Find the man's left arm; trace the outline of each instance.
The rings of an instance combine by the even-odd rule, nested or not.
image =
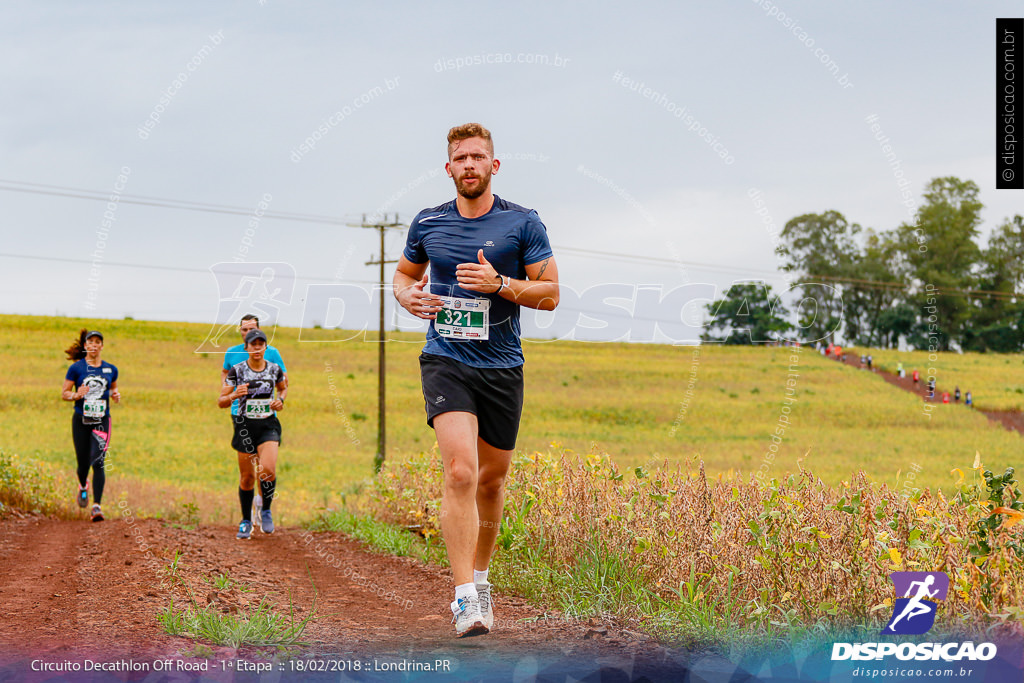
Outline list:
[[[498,273],[485,258],[482,249],[478,251],[478,263],[458,264],[457,269],[458,284],[464,289],[484,293],[497,293],[504,298],[516,304],[541,310],[552,310],[558,305],[559,297],[558,270],[553,255],[535,263],[524,265],[528,280],[520,280]]]

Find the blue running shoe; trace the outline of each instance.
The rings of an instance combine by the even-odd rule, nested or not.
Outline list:
[[[79,490],[77,496],[77,503],[80,508],[84,508],[88,507],[88,480],[84,486],[80,485]]]
[[[275,529],[271,511],[272,510],[262,510],[260,517],[261,529],[264,534],[273,534]]]
[[[240,540],[246,540],[251,538],[253,524],[248,520],[243,520],[240,524],[236,538]]]

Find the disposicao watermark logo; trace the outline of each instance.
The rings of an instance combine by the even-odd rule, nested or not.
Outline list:
[[[934,624],[938,603],[947,597],[949,586],[948,576],[942,572],[895,572],[889,575],[895,587],[897,597],[894,602],[892,617],[881,633],[885,635],[899,634],[904,635],[920,635],[929,631]]]
[[[216,279],[219,296],[219,302],[214,325],[201,345],[196,349],[195,353],[224,353],[234,342],[234,333],[243,315],[250,314],[257,316],[261,327],[272,342],[276,322],[282,310],[291,304],[296,278],[295,268],[290,264],[281,262],[253,262],[249,263],[223,262],[212,265],[210,269]]]
[[[890,575],[897,597],[894,602],[892,615],[880,635],[921,635],[927,633],[934,624],[938,602],[946,599],[949,588],[949,578],[944,572],[895,572]],[[997,647],[994,643],[942,642],[896,642],[834,643],[831,655],[832,661],[849,660],[880,660],[893,655],[899,660],[936,661],[989,661],[997,655]]]

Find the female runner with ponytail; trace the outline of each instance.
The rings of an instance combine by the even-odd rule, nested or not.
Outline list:
[[[116,367],[100,358],[104,342],[101,332],[82,329],[78,338],[65,352],[69,361],[75,361],[68,369],[62,391],[62,400],[75,402],[72,424],[72,437],[77,459],[77,474],[79,482],[79,489],[76,497],[79,507],[88,507],[88,477],[90,466],[93,471],[93,504],[90,515],[94,522],[103,521],[101,503],[105,481],[104,458],[109,447],[110,435],[110,411],[109,400],[120,402],[120,393],[117,388],[118,371]]]

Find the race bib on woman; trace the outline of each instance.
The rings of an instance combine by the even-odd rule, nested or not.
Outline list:
[[[272,399],[267,398],[263,399],[250,399],[246,401],[245,417],[249,419],[263,419],[271,416],[273,412],[270,407]]]
[[[83,403],[83,416],[87,418],[103,418],[106,414],[106,401],[103,399],[85,399]]]

